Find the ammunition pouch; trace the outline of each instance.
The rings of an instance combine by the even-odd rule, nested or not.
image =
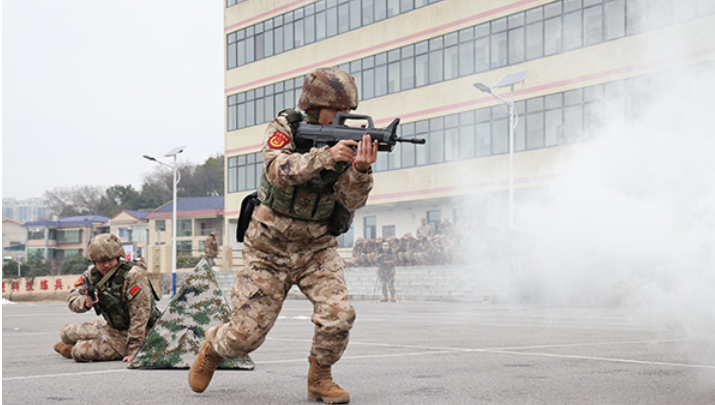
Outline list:
[[[354,211],[351,211],[346,208],[342,206],[342,204],[336,202],[331,216],[328,223],[328,232],[334,236],[338,236],[342,234],[347,232],[350,228],[354,217]]]

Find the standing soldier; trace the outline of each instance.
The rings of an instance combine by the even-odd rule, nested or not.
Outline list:
[[[218,250],[218,246],[216,238],[216,232],[211,232],[207,237],[205,241],[205,256],[210,266],[215,266],[215,259],[217,256]]]
[[[431,237],[434,233],[434,230],[432,226],[428,223],[426,218],[422,216],[421,220],[421,224],[416,231],[416,238],[418,239],[427,238]]]
[[[125,252],[117,236],[108,234],[95,236],[90,242],[88,248],[88,259],[94,262],[75,283],[68,296],[68,306],[71,311],[82,314],[93,308],[105,318],[77,324],[69,324],[62,328],[60,334],[62,340],[54,346],[55,351],[68,358],[73,358],[76,362],[119,360],[130,362],[138,351],[156,321],[162,315],[156,305],[154,293],[145,269],[124,261]]]
[[[230,322],[207,330],[206,339],[189,373],[189,385],[195,392],[202,392],[207,388],[218,365],[223,359],[243,357],[259,347],[274,324],[290,287],[296,283],[314,306],[312,320],[315,325],[308,371],[308,400],[329,403],[347,403],[350,399],[349,393],[332,381],[331,368],[341,357],[348,343],[350,330],[355,320],[355,311],[350,302],[343,272],[343,262],[337,252],[337,232],[330,231],[330,220],[333,212],[347,210],[352,212],[365,205],[373,183],[371,164],[377,160],[378,142],[365,135],[360,142],[343,140],[332,146],[302,148],[294,142],[293,128],[304,118],[297,110],[282,111],[268,126],[263,145],[263,172],[258,197],[262,203],[255,208],[244,238],[243,261],[245,266],[236,273],[236,282],[232,290],[232,312]],[[358,107],[358,96],[354,78],[338,68],[320,68],[307,75],[297,107],[307,112],[307,121],[315,124],[330,125],[339,111],[347,112]]]
[[[395,295],[396,293],[394,285],[395,273],[395,265],[396,257],[395,253],[388,242],[383,242],[379,251],[377,260],[378,266],[378,276],[380,281],[383,297],[380,302],[388,302],[388,289],[390,294],[390,299],[392,302],[396,302]]]
[[[439,233],[447,236],[450,237],[452,236],[453,228],[452,224],[449,220],[448,218],[444,218],[441,225],[440,226]]]

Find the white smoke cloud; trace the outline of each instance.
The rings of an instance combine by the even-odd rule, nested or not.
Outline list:
[[[638,106],[642,114],[637,120],[621,126],[604,127],[594,140],[578,145],[554,167],[556,178],[549,190],[549,203],[533,202],[519,206],[519,227],[527,241],[531,259],[522,272],[524,298],[541,303],[566,305],[617,305],[635,309],[672,327],[694,335],[715,335],[715,185],[715,126],[712,121],[715,89],[711,71],[713,64],[653,76],[647,84],[652,90],[643,105]]]

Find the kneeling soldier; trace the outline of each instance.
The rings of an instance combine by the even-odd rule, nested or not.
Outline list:
[[[68,307],[72,312],[83,313],[93,309],[104,318],[77,324],[69,324],[61,329],[60,336],[62,340],[55,345],[54,349],[63,356],[79,362],[86,361],[97,361],[120,360],[130,362],[140,348],[153,325],[161,314],[156,305],[154,293],[145,269],[131,264],[123,259],[125,253],[120,241],[115,235],[103,234],[95,237],[90,241],[87,251],[89,260],[94,262],[75,283],[68,296]]]

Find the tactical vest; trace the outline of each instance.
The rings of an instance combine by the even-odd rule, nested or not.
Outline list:
[[[333,213],[336,203],[336,197],[333,188],[339,177],[349,166],[345,163],[337,163],[332,170],[322,170],[307,182],[294,186],[283,188],[274,187],[268,180],[264,171],[261,178],[258,197],[262,204],[267,206],[277,213],[292,218],[309,221],[328,221]],[[278,115],[286,117],[294,133],[298,122],[302,121],[302,115],[296,110],[283,110]],[[309,151],[312,145],[296,145],[296,153],[305,153]]]
[[[123,261],[122,260],[115,274],[102,285],[97,288],[98,297],[102,315],[110,326],[118,330],[123,331],[128,330],[130,325],[130,318],[124,288],[124,280],[134,264]],[[152,310],[147,328],[151,328],[161,315],[161,313],[157,307],[153,289],[150,283],[151,290],[150,295]],[[91,270],[91,274],[92,284],[97,285],[104,276],[93,266]]]

